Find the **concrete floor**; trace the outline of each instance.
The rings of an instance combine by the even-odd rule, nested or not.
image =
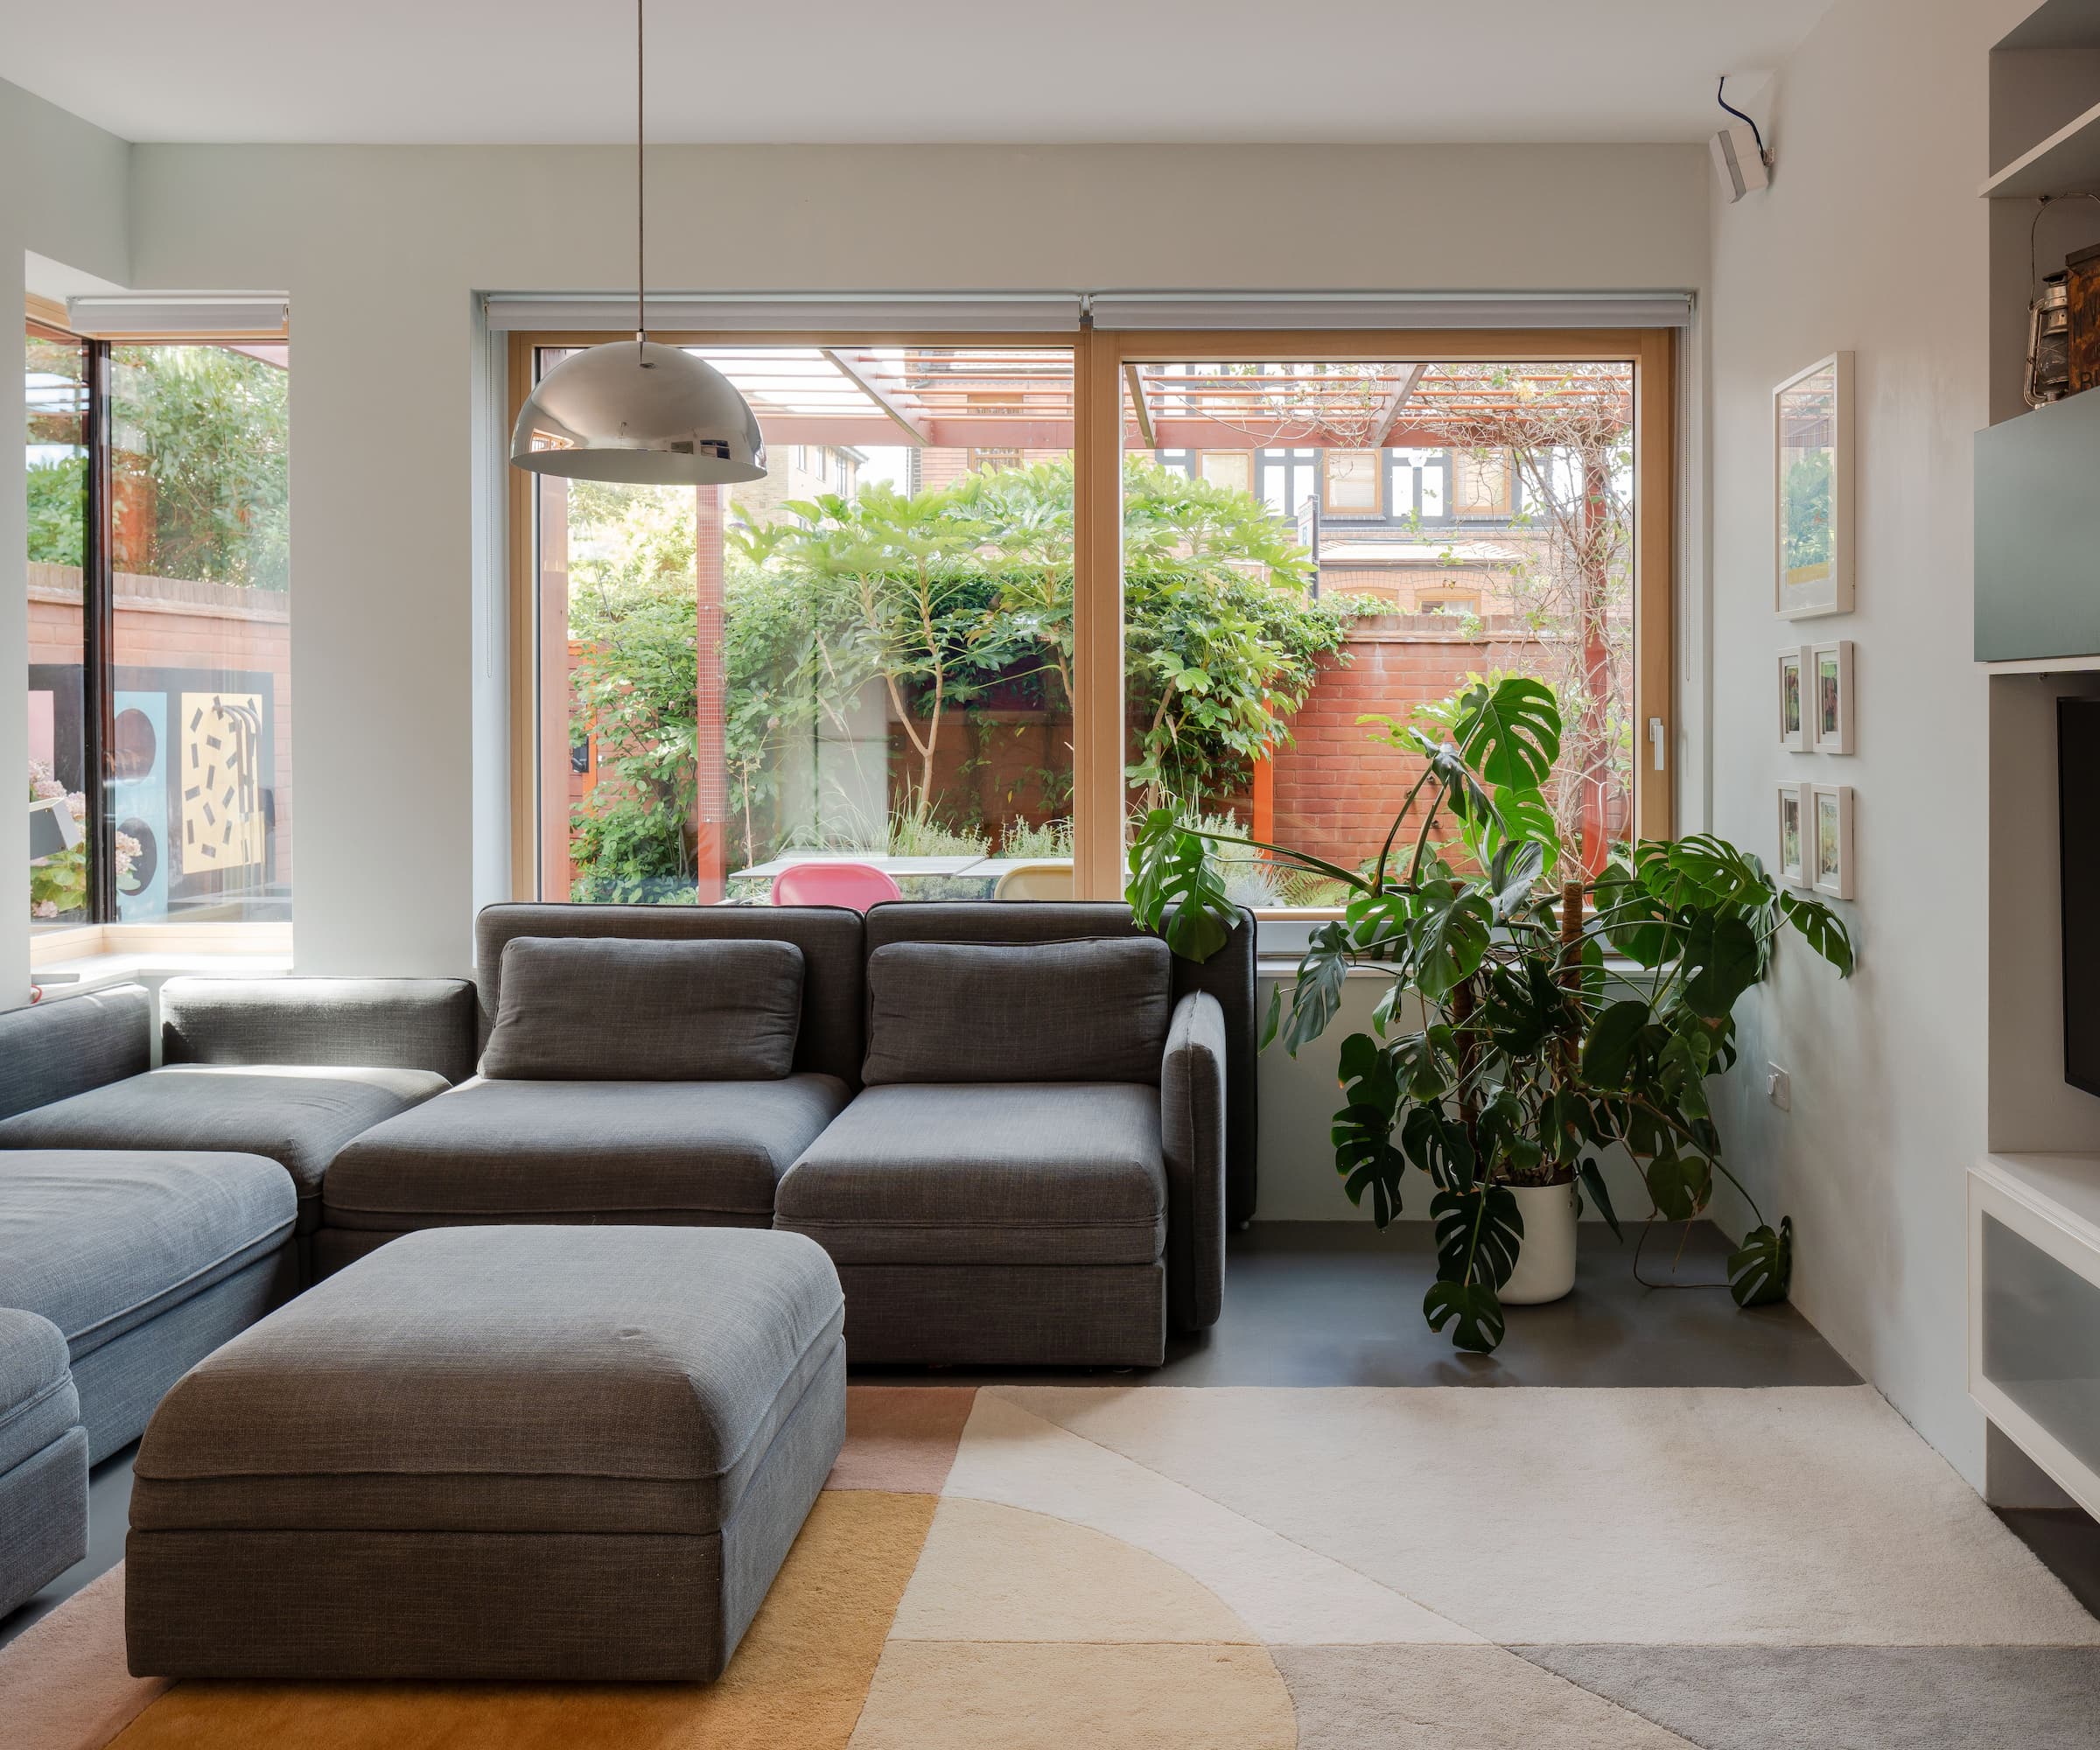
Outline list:
[[[1166,1366],[1152,1371],[855,1368],[854,1378],[953,1384],[1078,1380],[1172,1386],[1809,1386],[1858,1384],[1858,1376],[1790,1306],[1740,1312],[1720,1285],[1649,1288],[1634,1280],[1630,1254],[1601,1228],[1585,1225],[1576,1293],[1553,1306],[1508,1309],[1507,1339],[1493,1357],[1462,1355],[1425,1327],[1420,1308],[1435,1263],[1428,1227],[1414,1222],[1379,1234],[1367,1223],[1263,1223],[1230,1238],[1224,1313],[1211,1332],[1172,1341]],[[132,1450],[100,1465],[90,1481],[90,1554],[0,1626],[0,1645],[121,1559],[130,1493]],[[2001,1517],[2096,1614],[2100,1614],[2100,1526],[2079,1512],[2001,1512]],[[1686,1284],[1721,1284],[1727,1242],[1702,1224],[1682,1249],[1650,1244],[1642,1273]]]

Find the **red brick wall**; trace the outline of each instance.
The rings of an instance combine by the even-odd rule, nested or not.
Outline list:
[[[1276,842],[1300,848],[1347,867],[1376,854],[1403,795],[1424,767],[1420,758],[1390,746],[1376,727],[1360,724],[1359,717],[1377,714],[1404,719],[1418,705],[1447,696],[1469,673],[1522,666],[1516,645],[1494,639],[1492,622],[1482,640],[1464,639],[1438,616],[1383,616],[1359,621],[1348,639],[1347,664],[1330,661],[1292,725],[1295,738],[1273,761]]]
[[[285,595],[192,581],[118,573],[115,579],[115,662],[119,668],[265,672],[272,676],[276,872],[280,882],[292,881],[293,809],[290,604]],[[29,663],[78,666],[81,659],[80,573],[77,568],[34,564],[29,566]]]

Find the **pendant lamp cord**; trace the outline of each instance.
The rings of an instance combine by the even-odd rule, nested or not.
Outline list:
[[[637,208],[637,346],[646,343],[646,215],[644,119],[644,0],[636,0],[637,77],[637,126],[636,146]]]

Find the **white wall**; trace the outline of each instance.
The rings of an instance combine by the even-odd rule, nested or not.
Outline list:
[[[126,200],[129,145],[4,81],[0,81],[0,259],[20,275],[27,251],[120,283],[130,271]],[[25,494],[19,484],[0,493],[0,552],[13,556],[0,598],[0,699],[17,702],[0,710],[0,771],[17,799],[13,808],[0,810],[0,917],[10,920],[0,931],[0,1009],[22,1003],[28,994],[27,816],[21,804],[27,756],[26,720],[21,700],[26,665]],[[26,466],[24,426],[11,415],[7,437],[0,442],[0,476],[20,481]]]
[[[615,149],[140,148],[133,153],[133,277],[137,285],[284,288],[293,296],[294,696],[301,780],[296,956],[309,970],[454,971],[466,964],[471,912],[500,871],[475,855],[474,569],[475,290],[623,289],[632,283],[631,157]],[[1697,148],[1642,147],[1390,149],[667,149],[652,156],[652,282],[689,290],[1085,288],[1697,288],[1705,270],[1706,164]],[[483,760],[482,837],[491,823]]]
[[[1986,169],[1986,52],[2027,7],[2015,0],[1843,0],[1782,69],[1770,102],[1758,107],[1779,158],[1770,192],[1713,209],[1710,310],[1713,826],[1770,858],[1776,783],[1810,776],[1857,788],[1858,900],[1843,907],[1860,940],[1860,970],[1848,986],[1796,945],[1740,1016],[1744,1057],[1717,1111],[1768,1216],[1790,1212],[1798,1228],[1795,1300],[1820,1330],[1980,1487],[1984,1422],[1965,1396],[1964,1172],[1985,1142],[1986,849],[1980,829],[1988,779],[1988,683],[1972,662],[1972,432],[1988,422],[1987,211],[1977,191]],[[1858,352],[1858,607],[1851,616],[1787,623],[1772,612],[1771,387],[1783,376],[1840,347]],[[1836,637],[1858,641],[1858,753],[1839,760],[1782,752],[1771,719],[1774,660],[1784,645]],[[1762,1068],[1769,1060],[1792,1072],[1791,1116],[1765,1102]]]

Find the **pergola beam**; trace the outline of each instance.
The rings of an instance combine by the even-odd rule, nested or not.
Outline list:
[[[917,448],[930,447],[932,440],[926,428],[901,405],[878,374],[866,369],[867,360],[850,361],[846,355],[834,349],[822,348],[822,357],[872,400]]]
[[[1382,449],[1388,447],[1390,438],[1409,401],[1413,396],[1427,368],[1426,362],[1418,362],[1412,365],[1379,410],[1373,427],[1373,434],[1367,448]]]
[[[1139,368],[1136,362],[1127,362],[1124,367],[1126,380],[1132,402],[1136,423],[1144,448],[1150,450],[1160,447],[1156,441],[1152,418]]]

